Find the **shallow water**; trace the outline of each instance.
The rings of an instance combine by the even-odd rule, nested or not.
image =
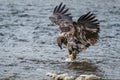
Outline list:
[[[0,79],[24,80],[50,80],[50,78],[45,75],[47,72],[60,73],[67,73],[71,75],[77,76],[81,74],[95,74],[103,78],[104,79],[120,79],[120,21],[120,0],[103,0],[105,1],[99,0],[94,1],[92,0],[58,0],[0,0]],[[52,11],[56,4],[58,4],[63,1],[68,7],[69,7],[72,14],[74,20],[77,20],[79,16],[89,11],[91,11],[95,13],[97,17],[100,21],[100,26],[101,30],[100,34],[100,38],[97,44],[84,51],[78,55],[77,60],[80,60],[85,58],[91,61],[94,64],[89,64],[90,68],[85,67],[84,65],[80,66],[77,63],[73,64],[69,64],[65,62],[63,62],[68,54],[66,49],[61,50],[56,46],[55,41],[59,31],[57,27],[51,25],[51,23],[48,18],[51,15]],[[75,66],[78,65],[78,67]]]

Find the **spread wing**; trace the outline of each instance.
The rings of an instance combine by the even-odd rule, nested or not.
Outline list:
[[[72,26],[72,18],[71,13],[67,12],[69,11],[69,9],[65,7],[67,6],[62,3],[61,3],[55,7],[53,13],[54,14],[50,17],[49,17],[52,23],[58,26],[59,26],[59,27],[61,31],[62,32],[66,32],[70,31],[70,26]]]
[[[62,44],[64,44],[68,50],[69,52],[69,56],[67,57],[70,57],[74,59],[78,53],[84,49],[85,49],[91,45],[94,45],[97,41],[99,37],[98,32],[99,34],[99,23],[97,19],[96,20],[95,15],[90,12],[88,12],[88,13],[81,16],[77,21],[78,22],[73,22],[72,19],[71,13],[67,12],[69,11],[69,9],[65,7],[67,6],[62,3],[61,3],[54,8],[52,16],[49,17],[49,18],[53,24],[57,25],[57,27],[58,25],[61,31],[59,37],[57,38],[57,42],[58,46],[62,49]]]
[[[80,17],[75,25],[76,27],[75,26],[76,30],[76,33],[75,34],[77,38],[82,44],[87,45],[92,45],[96,43],[99,37],[98,32],[99,34],[99,24],[98,19],[95,18],[95,15],[90,12],[86,13],[88,14],[83,15]]]
[[[95,19],[95,15],[90,12],[89,12],[86,14],[81,16],[78,20],[77,22],[79,26],[80,25],[81,29],[82,27],[81,26],[83,26],[83,28],[89,31],[94,32],[99,32],[99,24],[98,19]]]
[[[53,14],[58,20],[62,20],[66,21],[64,20],[68,21],[72,21],[72,18],[71,13],[68,13],[69,9],[65,7],[67,6],[62,4],[64,3],[60,3],[60,5],[59,5],[54,8]]]

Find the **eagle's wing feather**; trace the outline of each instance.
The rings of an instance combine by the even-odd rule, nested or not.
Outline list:
[[[72,18],[71,13],[68,12],[69,10],[70,9],[65,7],[67,6],[62,4],[64,3],[61,3],[55,7],[53,13],[53,17],[55,17],[57,22],[59,23],[58,26],[60,26],[60,24],[64,24],[60,21],[67,22],[72,22]]]
[[[97,19],[95,19],[95,15],[90,12],[89,12],[86,14],[81,16],[78,20],[76,24],[76,33],[75,34],[79,42],[80,41],[83,45],[87,46],[85,45],[89,46],[87,45],[92,45],[96,43],[99,37],[98,32],[99,34],[99,23]]]
[[[80,25],[80,26],[82,29],[81,25],[82,27],[83,25],[83,29],[93,32],[99,32],[99,23],[97,19],[95,19],[95,15],[90,12],[86,13],[88,14],[83,15],[78,19],[77,24]]]
[[[68,9],[65,9],[66,7],[67,6],[62,4],[64,3],[60,3],[60,5],[56,6],[54,9],[53,14],[56,15],[56,14],[59,15],[65,15],[68,11],[70,9],[66,8]]]
[[[53,15],[50,17],[49,17],[52,22],[53,23],[58,26],[59,26],[60,30],[59,37],[57,39],[57,43],[60,48],[62,48],[62,44],[63,44],[67,45],[67,41],[65,37],[65,35],[67,32],[68,34],[71,29],[71,26],[73,26],[72,21],[73,23],[71,13],[67,12],[69,11],[69,9],[65,7],[67,6],[62,3],[61,3],[55,7],[53,11]]]

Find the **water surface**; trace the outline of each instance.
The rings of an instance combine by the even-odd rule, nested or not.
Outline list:
[[[45,75],[47,72],[60,73],[67,73],[71,75],[77,76],[81,74],[95,74],[103,78],[104,79],[120,79],[120,21],[120,0],[103,0],[105,1],[99,0],[65,0],[0,0],[0,79],[31,80],[49,80],[50,78]],[[78,64],[70,64],[63,62],[62,62],[66,57],[68,53],[66,49],[60,50],[55,43],[56,38],[58,35],[59,31],[57,27],[51,25],[51,23],[48,18],[51,15],[52,11],[56,4],[58,4],[61,2],[65,3],[70,9],[70,13],[71,12],[75,21],[83,14],[88,13],[86,12],[91,11],[96,14],[96,15],[100,22],[100,26],[101,30],[100,34],[100,38],[97,44],[84,51],[78,55],[77,59],[80,60],[85,58],[89,60],[94,63],[86,66],[90,66],[90,68],[83,68],[84,64],[81,68]],[[77,70],[76,65],[78,65],[78,69]]]

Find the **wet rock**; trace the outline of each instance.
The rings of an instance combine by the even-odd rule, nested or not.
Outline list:
[[[80,76],[75,78],[76,77],[70,76],[66,73],[64,74],[59,74],[51,73],[47,73],[47,76],[51,77],[53,80],[100,80],[101,78],[97,76],[92,74],[88,75],[85,74],[81,75]]]
[[[92,74],[88,75],[81,75],[74,80],[100,80],[100,77],[99,77],[95,75]]]
[[[68,74],[67,73],[63,74],[58,74],[58,75],[54,73],[47,73],[47,76],[51,77],[53,80],[74,80],[74,77],[72,76],[68,76]]]
[[[55,79],[55,78],[57,75],[58,74],[48,72],[46,75],[54,79]]]

